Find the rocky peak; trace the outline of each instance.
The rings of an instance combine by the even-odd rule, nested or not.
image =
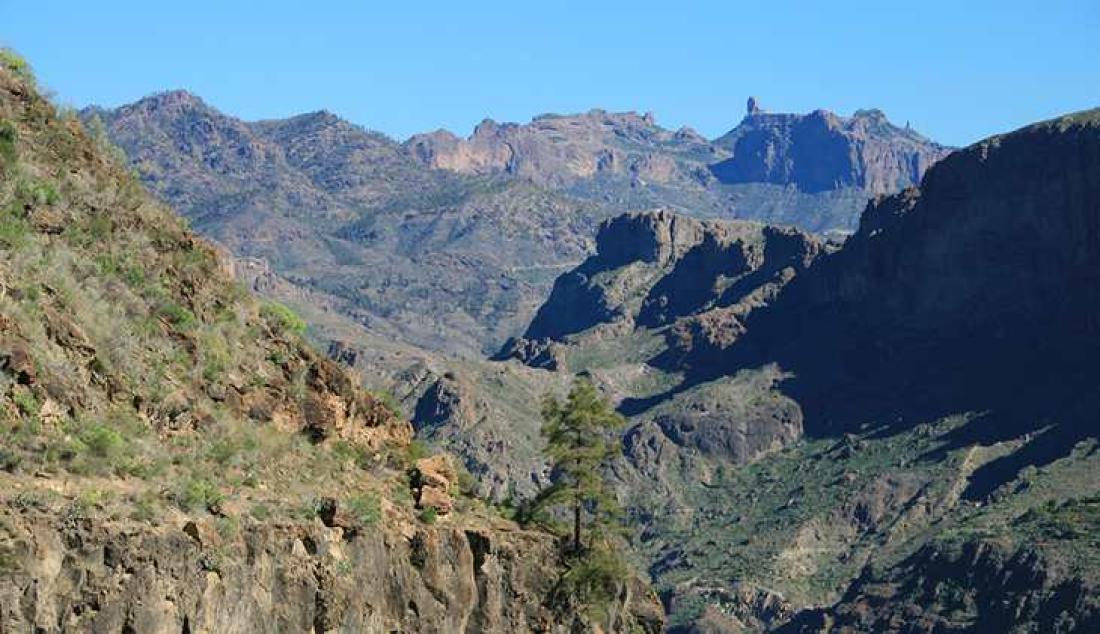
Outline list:
[[[730,184],[760,182],[795,186],[801,191],[813,193],[846,188],[859,188],[871,194],[890,193],[919,182],[927,168],[950,151],[910,130],[892,125],[880,110],[859,110],[850,118],[841,117],[829,111],[820,109],[805,115],[762,112],[753,99],[750,104],[755,109],[738,126],[715,141],[716,145],[730,152],[732,156],[711,166],[711,171],[721,182]]]
[[[623,214],[603,222],[597,232],[596,245],[598,255],[606,265],[612,267],[625,265],[634,261],[645,262],[663,266],[699,242],[704,232],[704,225],[699,221],[664,210]]]
[[[210,107],[198,96],[186,90],[177,89],[153,94],[142,99],[126,108],[141,111],[146,111],[151,113],[161,111],[177,112],[187,110],[205,110]]]
[[[596,237],[596,253],[577,268],[557,279],[550,297],[540,309],[521,340],[509,342],[501,356],[519,356],[545,366],[553,354],[549,342],[561,342],[585,330],[617,324],[626,329],[637,326],[658,327],[717,308],[727,308],[748,301],[738,310],[745,314],[772,294],[771,285],[783,286],[798,272],[806,268],[824,250],[821,242],[797,230],[740,221],[701,221],[665,210],[625,213],[602,223]],[[685,333],[674,333],[680,344]]]
[[[700,186],[696,158],[684,162],[677,153],[694,153],[709,157],[710,143],[692,131],[672,132],[659,127],[652,113],[623,112],[615,114],[598,108],[576,115],[543,114],[535,117],[528,124],[498,123],[488,119],[478,124],[469,138],[461,139],[449,133],[438,132],[413,136],[404,144],[412,156],[427,166],[471,174],[510,173],[543,186],[570,187],[580,182],[598,178],[617,178],[637,184],[642,182],[679,183],[695,188]]]
[[[747,101],[747,116],[751,116],[764,113],[764,111],[760,106],[757,98],[753,96],[750,96]]]

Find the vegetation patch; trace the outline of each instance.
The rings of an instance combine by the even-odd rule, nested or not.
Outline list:
[[[286,332],[298,335],[303,335],[307,327],[305,321],[292,310],[285,305],[270,301],[264,303],[261,310],[261,315],[275,332]]]

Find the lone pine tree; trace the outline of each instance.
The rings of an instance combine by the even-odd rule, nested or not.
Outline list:
[[[585,551],[585,533],[601,533],[608,529],[619,510],[603,476],[607,463],[620,452],[618,437],[614,432],[625,424],[625,419],[613,410],[610,404],[587,379],[577,378],[564,402],[553,396],[545,397],[542,408],[543,425],[542,434],[547,440],[547,452],[552,468],[552,485],[539,496],[536,505],[542,509],[567,507],[572,515],[573,525],[570,549],[574,555]]]

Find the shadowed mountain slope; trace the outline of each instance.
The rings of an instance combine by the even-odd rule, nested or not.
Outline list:
[[[705,241],[683,239],[687,219],[666,219],[663,229],[632,240],[599,240],[604,253],[564,276],[528,331],[542,338],[512,348],[534,365],[605,374],[608,362],[593,353],[600,349],[620,359],[641,359],[633,375],[657,374],[673,385],[625,395],[620,408],[636,423],[625,435],[625,463],[618,473],[641,526],[638,547],[649,555],[678,629],[779,626],[801,607],[838,601],[837,607],[799,615],[790,627],[822,632],[843,624],[859,631],[890,631],[902,613],[915,618],[913,631],[984,631],[1011,623],[1085,633],[1097,619],[1100,562],[1086,554],[1095,544],[1100,481],[1087,475],[1097,467],[1097,371],[1100,247],[1100,111],[1089,111],[1034,125],[951,154],[929,170],[920,187],[877,199],[865,211],[858,230],[839,250],[820,249],[752,310],[725,312],[721,281],[742,265],[744,252],[704,250],[718,257],[677,258],[684,271],[658,280],[636,273]],[[680,306],[695,329],[670,328],[664,310]],[[1001,588],[1017,608],[1007,613],[986,587]],[[976,561],[974,573],[960,581],[956,571]],[[607,224],[641,225],[638,218],[624,217]],[[1035,583],[1013,583],[1022,574]]]

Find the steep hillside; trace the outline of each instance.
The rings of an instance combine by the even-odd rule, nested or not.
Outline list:
[[[745,249],[701,249],[708,257],[687,257],[709,241],[692,237],[690,219],[626,216],[605,226],[647,227],[624,240],[605,228],[598,256],[562,278],[527,332],[535,337],[506,350],[535,365],[606,376],[609,366],[630,359],[633,376],[659,376],[664,388],[637,389],[619,405],[635,424],[626,433],[624,462],[616,471],[638,527],[637,544],[665,595],[676,631],[733,631],[784,626],[795,631],[892,631],[906,622],[912,631],[1092,631],[1100,617],[1100,568],[1096,559],[1100,453],[1096,424],[1097,288],[1100,254],[1100,111],[1090,111],[1025,128],[957,152],[931,168],[921,186],[871,203],[857,232],[839,249],[774,249],[795,274],[778,276],[770,265],[758,269],[781,284],[735,311],[724,311],[727,277],[743,269]],[[696,324],[654,336],[669,320]],[[671,272],[646,273],[669,259],[677,263]],[[735,279],[731,287],[755,295]]]
[[[305,631],[344,632],[568,631],[584,625],[575,606],[548,601],[560,573],[554,537],[520,529],[474,499],[458,495],[458,477],[444,456],[422,459],[410,441],[412,427],[350,376],[301,341],[302,321],[284,307],[255,300],[230,277],[231,262],[189,231],[181,220],[150,197],[125,167],[106,157],[111,148],[86,134],[75,117],[60,114],[38,94],[24,62],[6,50],[0,54],[0,479],[0,631],[75,632],[149,632]],[[643,587],[626,584],[611,629],[659,630],[661,621]]]

